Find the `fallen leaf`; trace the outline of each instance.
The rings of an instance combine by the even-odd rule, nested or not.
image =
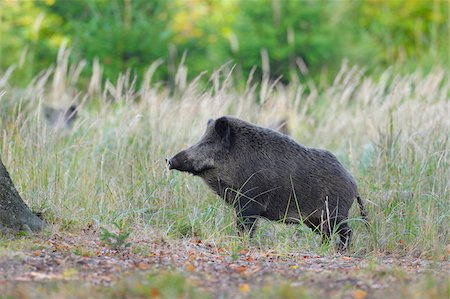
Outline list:
[[[202,242],[200,239],[196,238],[192,240],[192,243],[197,244],[201,244]]]
[[[344,256],[343,255],[342,260],[352,260],[352,257]]]
[[[195,253],[196,252],[192,251],[190,253],[189,251],[188,259],[191,261],[195,260],[196,256],[195,258]]]
[[[248,284],[244,283],[245,284],[241,284],[239,288],[240,292],[243,293],[248,293],[250,290],[250,286]]]
[[[36,256],[40,256],[41,255],[41,251],[39,250],[37,250],[33,252],[33,255]]]
[[[240,252],[240,254],[245,255],[249,252],[248,251],[247,249],[242,249]]]
[[[156,297],[160,297],[160,292],[155,288],[151,288],[150,293],[151,297],[150,295],[151,298]]]
[[[139,264],[138,262],[137,268],[141,270],[145,270],[148,269],[148,265],[142,262],[140,262]]]
[[[363,299],[367,297],[368,293],[366,291],[362,290],[354,290],[352,293],[353,298],[356,299]]]
[[[248,256],[246,260],[249,262],[254,262],[254,257],[253,259],[250,255],[249,258]]]
[[[195,270],[195,268],[192,264],[188,264],[186,267],[187,270],[191,272]]]
[[[297,269],[300,267],[297,265],[293,265],[295,266],[290,266],[291,269]]]

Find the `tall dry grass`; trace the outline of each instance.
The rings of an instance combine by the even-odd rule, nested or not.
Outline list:
[[[322,88],[309,81],[301,84],[298,79],[287,85],[269,80],[267,74],[261,79],[250,76],[243,89],[232,72],[232,66],[225,65],[212,74],[202,74],[202,78],[210,78],[206,86],[199,78],[187,81],[186,68],[182,63],[170,88],[159,82],[152,81],[152,76],[160,61],[150,66],[139,88],[129,72],[121,75],[115,83],[103,78],[101,65],[95,61],[92,77],[85,88],[79,88],[84,62],[73,65],[68,62],[70,52],[61,48],[56,65],[44,71],[25,88],[17,89],[9,79],[10,72],[6,71],[0,78],[1,154],[21,194],[34,210],[42,211],[53,229],[77,230],[94,221],[105,226],[121,218],[131,227],[135,235],[161,235],[175,238],[196,235],[211,242],[239,246],[243,241],[236,237],[233,212],[198,179],[184,174],[167,172],[164,159],[199,139],[208,119],[224,115],[233,115],[261,125],[268,125],[283,118],[287,119],[293,138],[302,144],[329,149],[336,154],[357,179],[361,195],[366,198],[372,229],[366,230],[359,219],[356,207],[352,208],[350,225],[355,228],[354,252],[394,251],[407,254],[431,254],[444,251],[449,241],[448,227],[450,190],[449,144],[450,128],[450,84],[448,72],[439,68],[425,75],[418,72],[405,76],[397,75],[388,69],[377,79],[365,75],[361,68],[344,65],[332,84]],[[326,251],[331,249],[321,247],[319,238],[302,226],[285,226],[264,221],[253,242],[264,248],[271,248],[282,252],[299,251]],[[47,126],[42,113],[44,105],[68,106],[74,103],[79,105],[80,117],[71,131],[60,131]]]

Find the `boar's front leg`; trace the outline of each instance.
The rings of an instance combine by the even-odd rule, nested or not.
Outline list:
[[[261,204],[252,200],[241,200],[243,199],[237,201],[234,205],[236,210],[237,220],[237,225],[240,235],[244,234],[245,232],[249,232],[251,238],[252,237],[256,228],[257,220],[262,211]]]
[[[249,232],[250,238],[252,238],[257,225],[257,217],[251,216],[247,216],[239,215],[238,213],[237,225],[239,234],[241,237],[244,233]]]

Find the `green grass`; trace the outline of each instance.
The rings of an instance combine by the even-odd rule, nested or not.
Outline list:
[[[265,126],[287,117],[293,138],[304,145],[325,148],[335,153],[357,179],[360,192],[367,201],[371,227],[368,231],[361,221],[356,205],[352,208],[349,221],[354,230],[353,252],[357,254],[374,254],[388,252],[438,257],[445,253],[449,238],[448,228],[450,204],[449,166],[450,124],[448,120],[450,83],[447,73],[438,68],[426,75],[415,73],[408,76],[399,76],[388,70],[377,81],[345,66],[332,85],[323,87],[294,84],[284,86],[253,80],[244,91],[237,88],[232,74],[216,72],[208,89],[194,82],[180,82],[171,90],[156,82],[145,84],[137,90],[129,77],[123,76],[115,85],[107,81],[103,84],[97,73],[93,75],[89,89],[79,88],[66,65],[62,62],[46,76],[37,77],[26,89],[18,89],[6,77],[0,89],[0,153],[20,193],[32,209],[43,213],[51,231],[63,230],[77,233],[89,224],[109,228],[116,221],[124,222],[133,235],[149,234],[171,238],[183,238],[195,236],[222,246],[238,247],[249,240],[237,237],[233,212],[197,178],[181,173],[167,171],[164,159],[198,141],[208,120],[228,113]],[[320,245],[320,238],[302,226],[287,226],[263,220],[253,242],[262,249],[273,249],[279,252],[310,252],[333,255],[334,249]],[[73,102],[80,103],[80,117],[71,131],[55,131],[47,127],[41,111],[44,104],[67,106]],[[259,93],[261,85],[267,87]]]

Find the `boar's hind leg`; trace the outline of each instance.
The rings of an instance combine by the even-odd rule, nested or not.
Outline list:
[[[348,224],[345,221],[344,217],[339,217],[339,220],[334,219],[329,222],[333,227],[330,229],[329,225],[327,220],[320,220],[316,218],[311,218],[304,220],[304,223],[315,232],[321,234],[322,238],[322,244],[326,244],[330,242],[332,231],[335,223],[337,228],[338,228],[337,233],[340,239],[339,241],[338,250],[342,252],[343,251],[347,250],[349,246],[351,241],[352,231]]]
[[[322,243],[329,242],[331,238],[332,233],[336,232],[339,237],[338,246],[338,251],[341,252],[348,250],[350,243],[351,243],[352,231],[350,227],[347,222],[347,218],[341,215],[336,217],[331,218],[329,222],[325,220],[326,221],[321,228],[322,237]]]
[[[319,218],[309,218],[304,220],[304,224],[305,224],[314,232],[321,235],[322,237],[322,244],[327,244],[330,242],[331,236],[331,231],[326,221],[318,219]]]
[[[349,248],[350,242],[351,244],[352,231],[348,224],[344,222],[345,223],[340,223],[339,226],[338,233],[340,238],[339,242],[339,246],[338,249],[340,252],[348,250]]]

